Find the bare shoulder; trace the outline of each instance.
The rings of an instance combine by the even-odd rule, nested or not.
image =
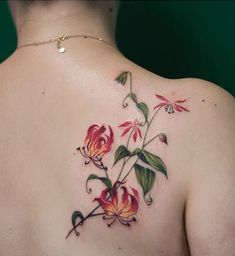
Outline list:
[[[191,166],[190,171],[190,177],[188,187],[188,193],[186,203],[186,227],[191,255],[200,255],[216,256],[223,255],[232,255],[235,249],[235,224],[234,212],[235,208],[234,200],[235,192],[234,186],[235,180],[235,173],[234,169],[235,163],[234,155],[235,141],[234,130],[235,132],[235,110],[234,97],[226,91],[217,85],[208,81],[200,79],[189,78],[181,80],[182,85],[182,90],[191,97],[190,115],[188,116],[188,120],[191,131],[189,131],[190,137],[187,145],[193,149],[192,156],[189,160]]]
[[[228,92],[224,89],[218,85],[212,82],[203,79],[195,78],[186,78],[184,79],[180,79],[182,88],[186,90],[188,86],[189,88],[194,94],[195,99],[200,98],[202,102],[213,103],[215,107],[219,106],[217,107],[223,108],[229,105],[229,106],[233,105],[234,107],[234,97]]]
[[[217,151],[220,154],[227,153],[225,154],[231,156],[232,152],[231,147],[234,142],[234,138],[233,133],[235,129],[235,104],[234,97],[220,86],[209,81],[195,78],[181,79],[181,90],[190,97],[190,111],[192,115],[189,118],[191,128],[195,128],[192,133],[192,138],[194,138],[194,145],[199,151],[203,149],[203,156],[207,158],[206,152],[216,154]]]
[[[182,79],[169,80],[167,78],[164,83],[168,83],[169,85],[165,91],[165,95],[178,95],[174,98],[187,99],[187,104],[190,114],[182,120],[182,117],[174,119],[177,131],[183,139],[182,140],[182,145],[194,155],[189,162],[193,165],[191,169],[196,169],[195,173],[190,172],[196,185],[196,177],[201,181],[202,176],[208,175],[209,176],[215,174],[217,169],[221,176],[231,174],[234,178],[234,171],[232,167],[235,165],[233,154],[234,154],[235,138],[234,134],[235,128],[235,104],[234,97],[220,86],[216,84],[206,80],[195,78],[186,78]]]
[[[217,84],[203,79],[195,78],[168,79],[149,73],[149,77],[153,77],[153,90],[157,93],[161,94],[170,100],[185,99],[190,110],[190,115],[187,115],[187,123],[183,123],[179,118],[179,123],[184,124],[184,128],[191,129],[191,136],[195,138],[199,148],[204,146],[202,145],[207,142],[214,136],[218,136],[220,131],[226,132],[231,134],[234,128],[235,122],[235,104],[234,97],[228,92]],[[175,119],[176,124],[178,119]],[[199,139],[199,134],[201,135]]]
[[[166,94],[175,96],[175,98],[183,98],[187,99],[190,109],[191,114],[187,116],[188,120],[187,119],[188,125],[186,126],[193,128],[197,127],[197,131],[194,128],[196,139],[202,143],[206,143],[204,136],[209,139],[212,136],[218,136],[219,131],[227,132],[231,133],[234,128],[235,122],[235,104],[234,97],[228,92],[224,89],[218,85],[212,82],[205,80],[197,78],[183,78],[181,79],[162,79],[163,89]],[[198,137],[197,132],[202,132],[204,133],[202,142]]]
[[[190,95],[191,102],[190,109],[191,115],[188,116],[188,124],[190,128],[188,135],[188,147],[192,149],[192,154],[190,159],[188,160],[191,166],[190,170],[190,177],[188,185],[188,193],[186,203],[186,227],[190,250],[193,255],[211,255],[215,256],[220,255],[231,255],[234,250],[235,222],[233,214],[235,210],[234,199],[235,191],[234,187],[235,177],[234,167],[235,163],[234,156],[235,139],[234,135],[235,127],[235,110],[234,97],[217,85],[208,81],[200,79],[188,78],[190,79],[182,79],[178,88],[184,91],[185,95]]]

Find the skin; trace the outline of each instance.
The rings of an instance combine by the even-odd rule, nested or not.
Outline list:
[[[144,69],[129,60],[118,50],[96,40],[82,39],[72,39],[62,42],[68,51],[63,55],[59,54],[54,44],[38,47],[28,47],[15,51],[0,67],[0,159],[0,227],[0,255],[82,255],[86,256],[97,255],[199,256],[204,255],[211,256],[232,255],[235,249],[234,204],[234,159],[233,155],[235,122],[234,99],[230,94],[211,82],[195,78],[167,79]],[[148,104],[151,111],[158,102],[155,93],[174,98],[187,98],[186,105],[190,113],[177,113],[172,115],[162,112],[153,126],[149,137],[155,136],[157,130],[164,132],[168,135],[168,146],[153,142],[148,145],[149,151],[158,153],[167,165],[169,178],[167,181],[160,173],[151,192],[154,202],[149,207],[140,199],[137,221],[129,228],[115,224],[109,229],[101,218],[90,219],[80,230],[81,237],[72,236],[65,240],[65,236],[71,227],[70,217],[72,212],[77,209],[88,213],[96,204],[91,200],[105,188],[101,183],[90,183],[93,191],[89,196],[85,191],[86,179],[93,167],[84,165],[84,160],[76,150],[77,146],[82,146],[87,129],[93,123],[111,124],[115,135],[115,143],[111,154],[104,158],[107,166],[112,166],[115,147],[122,144],[121,131],[117,126],[124,121],[138,117],[138,113],[131,103],[128,109],[122,109],[121,102],[129,91],[128,87],[117,86],[113,81],[117,74],[124,70],[130,70],[133,75],[133,89],[139,98]],[[118,4],[114,2],[98,2],[94,9],[84,1],[56,1],[46,6],[38,3],[22,8],[16,0],[10,3],[18,34],[18,44],[47,40],[62,34],[83,34],[101,36],[107,41],[115,43],[114,33]],[[128,179],[130,185],[140,189],[133,172]],[[118,166],[110,170],[109,174],[114,180],[120,168]]]

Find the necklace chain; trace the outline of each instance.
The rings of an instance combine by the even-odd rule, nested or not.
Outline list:
[[[25,44],[18,46],[17,49],[24,48],[22,47],[35,46],[39,46],[49,44],[56,42],[57,42],[57,48],[60,53],[64,53],[66,50],[65,48],[61,46],[61,42],[68,39],[73,38],[81,37],[85,39],[90,38],[90,39],[94,39],[105,43],[115,48],[117,48],[114,45],[107,41],[102,39],[101,37],[97,37],[88,35],[80,34],[82,35],[73,35],[61,36],[57,38],[44,41],[37,42],[33,43]]]

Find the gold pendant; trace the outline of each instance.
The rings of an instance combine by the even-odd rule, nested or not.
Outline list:
[[[60,53],[63,53],[67,50],[63,47],[61,47],[61,41],[64,41],[65,39],[65,37],[61,37],[57,39],[57,48]]]
[[[67,50],[63,47],[62,47],[58,48],[58,49],[60,53],[63,53]]]

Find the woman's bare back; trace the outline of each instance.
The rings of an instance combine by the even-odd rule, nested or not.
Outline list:
[[[39,56],[27,60],[16,55],[1,65],[0,101],[0,153],[1,157],[0,166],[0,220],[1,224],[0,243],[0,255],[7,255],[95,255],[149,255],[183,256],[189,255],[187,232],[194,231],[194,226],[190,224],[192,216],[190,210],[186,218],[186,203],[190,193],[194,194],[194,187],[198,185],[204,171],[201,167],[203,154],[198,145],[204,129],[203,124],[197,124],[199,113],[205,109],[209,112],[220,107],[209,94],[203,95],[205,90],[196,79],[183,79],[171,80],[160,77],[138,66],[124,57],[103,51],[103,59],[92,58],[88,61],[79,59],[79,53],[51,58]],[[120,206],[124,189],[128,190],[128,205],[132,210],[124,208],[123,214],[127,214],[127,219],[111,205],[108,212],[100,192],[108,191],[106,200],[111,204],[108,181],[115,183],[126,158],[127,160],[120,177],[127,175],[124,183],[116,191]],[[142,149],[144,139],[146,145],[144,149],[154,155],[155,165],[142,154],[130,154],[137,148]],[[94,142],[95,136],[103,140],[103,152]],[[100,203],[100,207],[90,216],[86,217]],[[82,225],[77,224],[85,217]],[[199,90],[194,86],[199,83]],[[194,130],[196,123],[199,130]],[[98,180],[96,176],[104,178]],[[75,230],[71,218],[75,223]],[[102,125],[106,130],[101,130]],[[87,182],[88,177],[92,178]]]

